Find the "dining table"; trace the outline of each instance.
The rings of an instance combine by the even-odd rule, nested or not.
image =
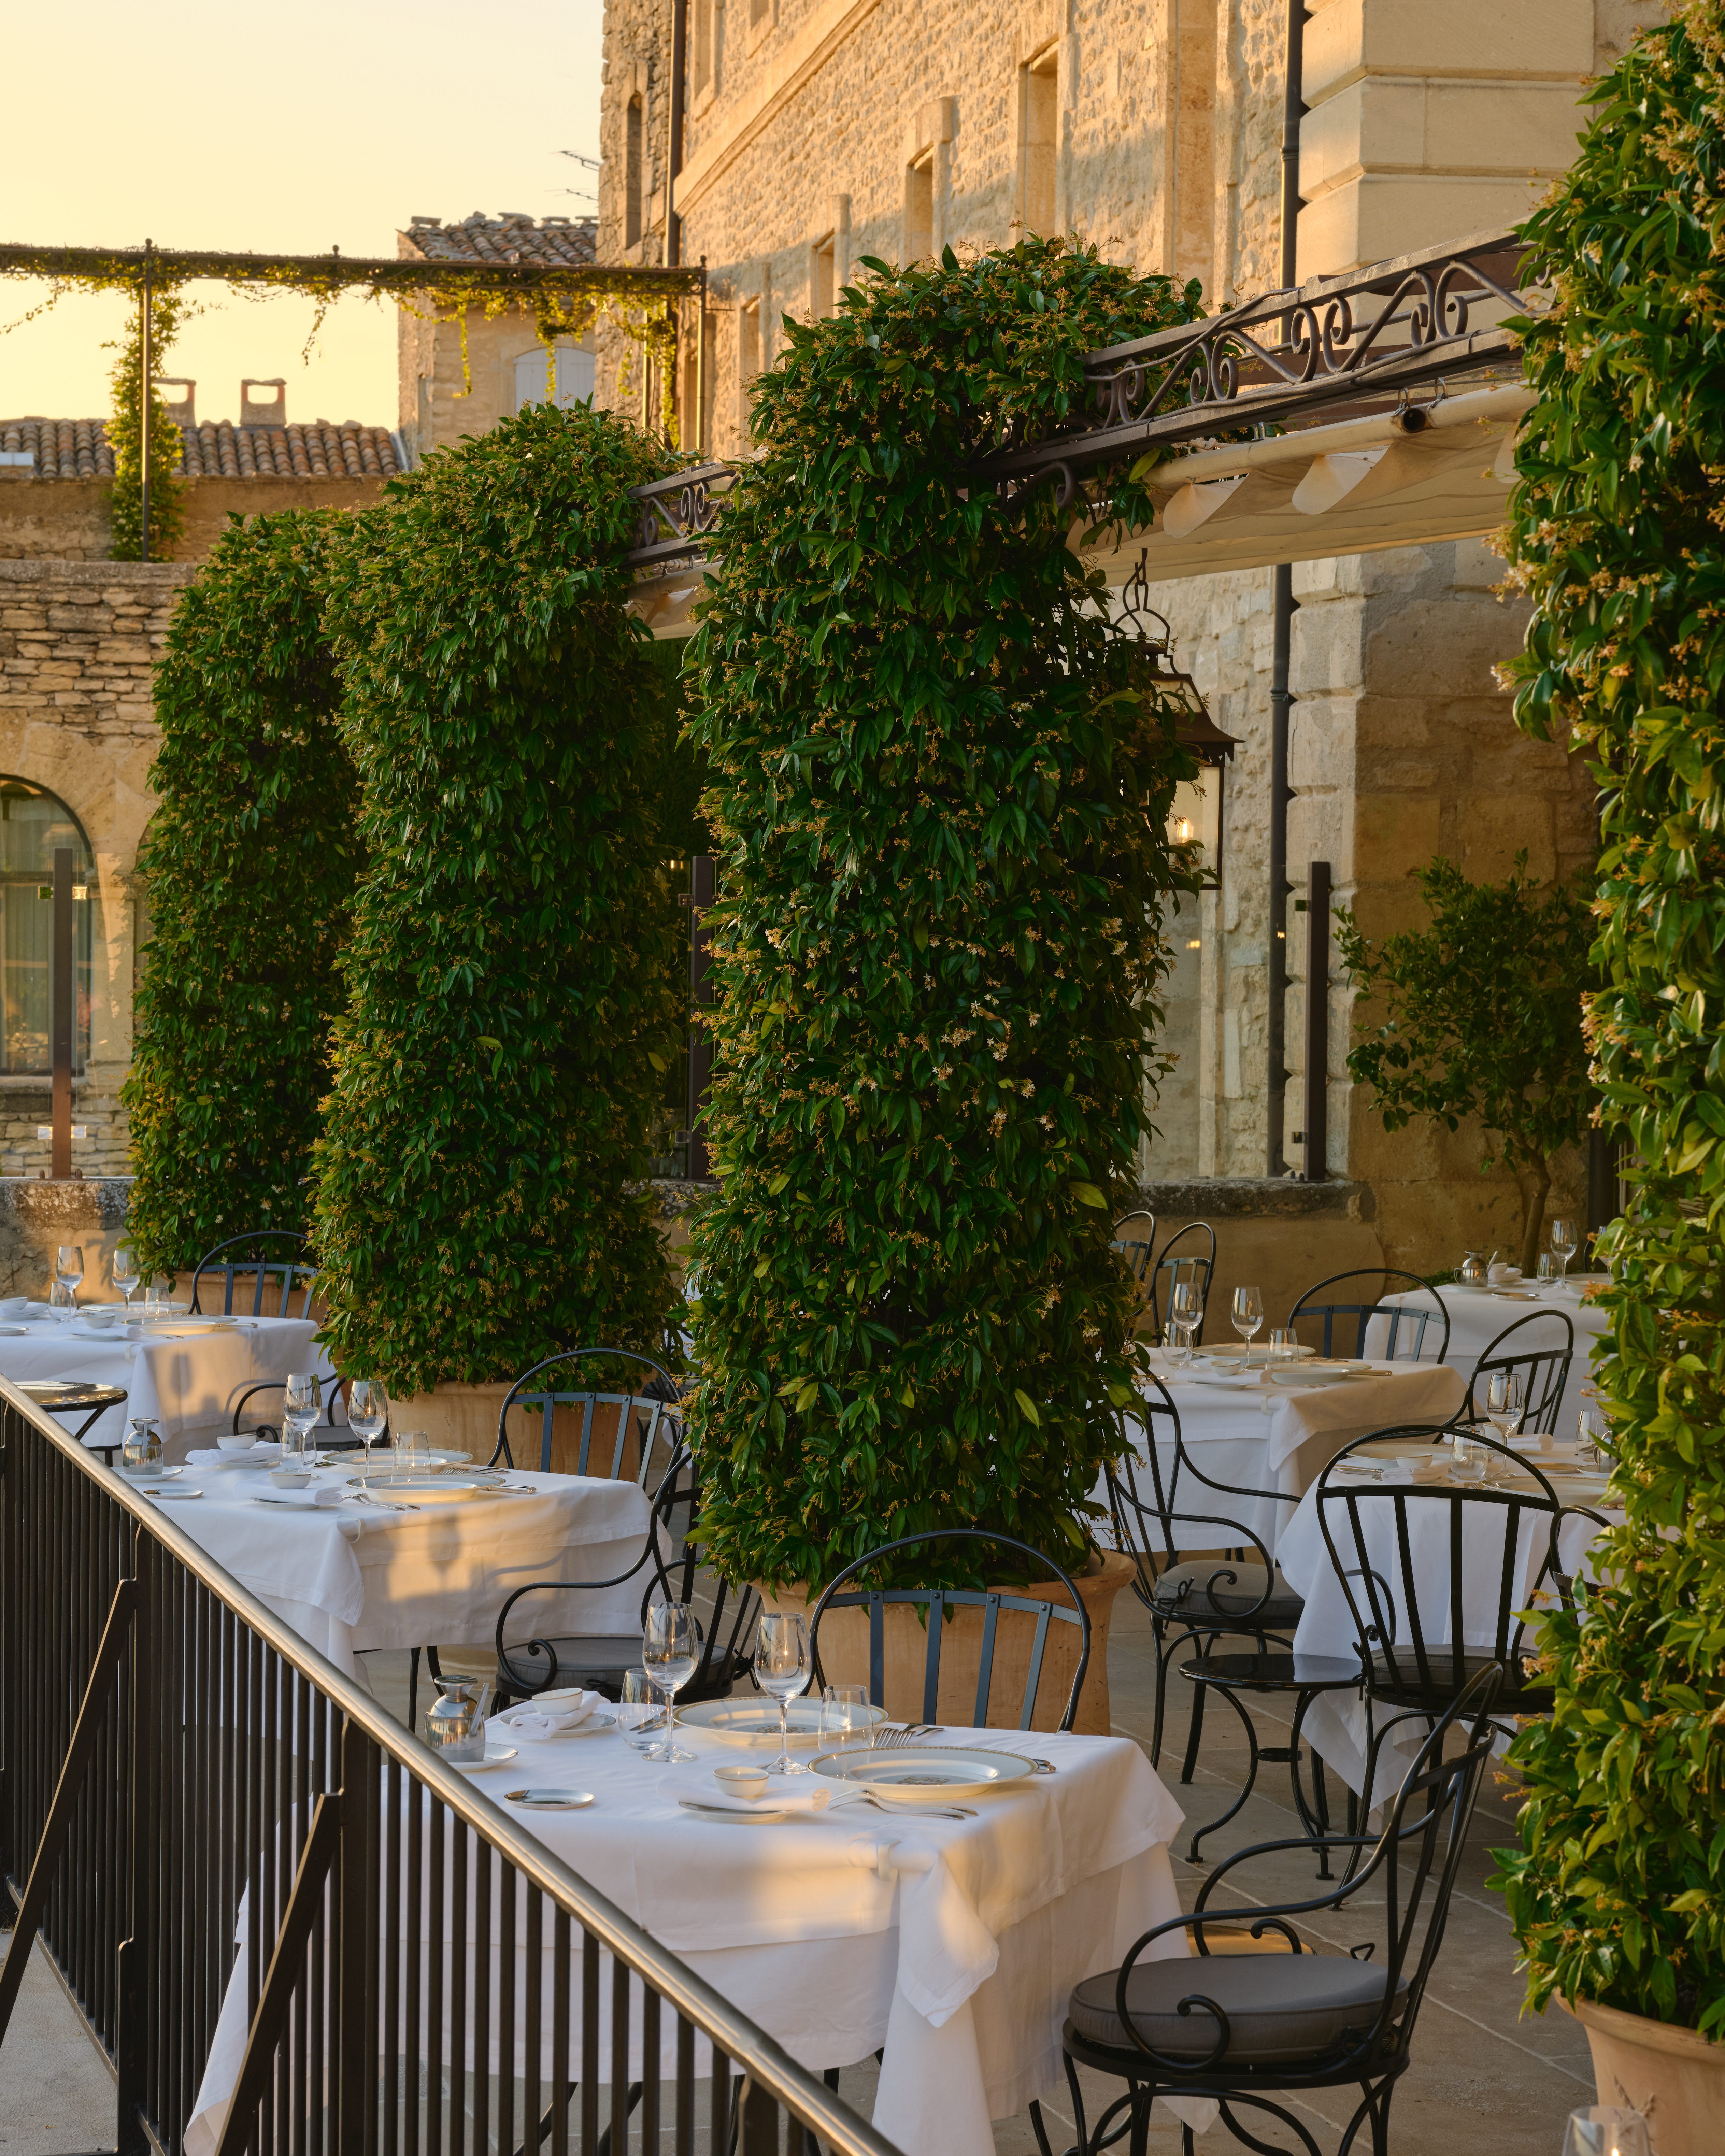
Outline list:
[[[1399,1644],[1412,1640],[1408,1612],[1417,1604],[1423,1637],[1435,1647],[1453,1644],[1455,1626],[1448,1498],[1459,1487],[1450,1477],[1414,1488],[1384,1479],[1384,1462],[1373,1460],[1353,1474],[1339,1470],[1330,1487],[1354,1492],[1366,1558],[1397,1613]],[[1284,1575],[1305,1603],[1293,1639],[1294,1653],[1357,1660],[1359,1640],[1348,1595],[1325,1537],[1315,1487],[1307,1491],[1282,1532],[1276,1555]],[[1372,1790],[1363,1790],[1372,1726],[1363,1692],[1340,1689],[1315,1697],[1307,1706],[1303,1733],[1326,1763],[1374,1808],[1391,1797],[1429,1731],[1423,1719],[1402,1723],[1381,1748]],[[1543,1471],[1564,1513],[1558,1535],[1558,1563],[1566,1573],[1587,1569],[1589,1547],[1602,1531],[1593,1515],[1620,1524],[1624,1509],[1608,1488],[1609,1463],[1589,1457],[1571,1436],[1541,1445],[1537,1438],[1512,1440],[1512,1448]],[[1463,1645],[1477,1651],[1494,1644],[1509,1507],[1478,1503],[1464,1508],[1459,1552]],[[1550,1546],[1550,1513],[1522,1511],[1512,1559],[1513,1607],[1527,1608],[1546,1564]],[[1332,1498],[1327,1503],[1330,1531],[1348,1567],[1361,1562],[1345,1505]],[[1493,1487],[1507,1488],[1513,1478],[1530,1496],[1540,1490],[1532,1476],[1494,1469]],[[1404,1545],[1397,1519],[1399,1491],[1408,1534]],[[1374,1707],[1379,1722],[1394,1708]]]
[[[1466,1381],[1447,1365],[1363,1360],[1301,1374],[1298,1363],[1272,1363],[1260,1348],[1249,1357],[1219,1351],[1184,1360],[1153,1349],[1149,1360],[1179,1415],[1182,1440],[1191,1464],[1210,1481],[1263,1494],[1253,1497],[1214,1491],[1189,1475],[1173,1487],[1183,1517],[1176,1530],[1181,1548],[1204,1548],[1219,1546],[1218,1517],[1245,1528],[1274,1558],[1299,1500],[1330,1458],[1353,1439],[1399,1424],[1441,1424],[1460,1408]],[[1140,1462],[1147,1460],[1148,1419],[1127,1410],[1127,1421]],[[1173,1466],[1173,1448],[1164,1418],[1158,1435],[1165,1489]],[[1141,1477],[1139,1496],[1147,1498],[1151,1485]]]
[[[1430,1308],[1434,1293],[1441,1300],[1450,1326],[1444,1360],[1469,1382],[1481,1356],[1508,1327],[1539,1312],[1562,1312],[1573,1328],[1574,1358],[1553,1420],[1553,1434],[1573,1436],[1580,1409],[1592,1389],[1591,1356],[1608,1328],[1609,1313],[1593,1298],[1593,1291],[1609,1285],[1608,1274],[1589,1274],[1549,1282],[1522,1279],[1497,1286],[1445,1283],[1433,1290],[1409,1291],[1384,1298],[1384,1308]],[[1550,1323],[1527,1327],[1502,1352],[1512,1355],[1560,1343],[1561,1327]],[[1368,1322],[1364,1343],[1366,1353],[1382,1352],[1387,1344],[1390,1321],[1379,1318]],[[1419,1359],[1435,1362],[1441,1345],[1440,1328],[1428,1325],[1419,1347]]]
[[[393,1483],[382,1455],[362,1477],[356,1454],[333,1455],[300,1491],[272,1483],[280,1450],[266,1445],[247,1455],[198,1447],[168,1480],[134,1485],[153,1496],[195,1542],[347,1676],[357,1674],[356,1656],[372,1650],[491,1644],[503,1600],[530,1580],[603,1580],[624,1573],[644,1550],[651,1506],[641,1486],[626,1479],[508,1471],[492,1486],[464,1489],[459,1468],[423,1478],[433,1487],[408,1491]],[[535,1633],[626,1633],[638,1630],[649,1572],[645,1568],[614,1587],[534,1598],[522,1610]]]
[[[128,1419],[143,1416],[156,1420],[169,1460],[182,1460],[193,1442],[229,1427],[235,1409],[249,1386],[304,1371],[328,1377],[333,1366],[316,1341],[316,1321],[280,1317],[199,1317],[176,1310],[126,1323],[67,1313],[33,1302],[0,1322],[0,1377],[15,1379],[64,1379],[115,1387],[127,1393],[126,1404],[106,1409],[85,1435],[85,1445],[99,1450],[119,1445]],[[249,1413],[280,1415],[280,1395],[275,1393],[254,1399]],[[86,1418],[69,1409],[59,1419],[74,1428]]]
[[[1060,2032],[1074,1984],[1118,1963],[1141,1933],[1180,1914],[1169,1850],[1183,1815],[1137,1744],[1124,1738],[1037,1732],[1034,1752],[1049,1769],[964,1799],[973,1816],[953,1819],[872,1804],[839,1784],[829,1808],[785,1819],[711,1815],[685,1807],[715,1795],[712,1768],[743,1758],[733,1741],[680,1722],[678,1741],[697,1755],[692,1765],[661,1765],[634,1751],[615,1727],[578,1728],[529,1740],[496,1721],[516,1755],[497,1768],[470,1769],[475,1784],[813,2071],[880,2058],[873,2123],[906,2156],[993,2156],[993,2120],[1012,2116],[1061,2082]],[[245,1956],[237,1958],[184,2143],[187,2156],[213,2156],[245,2046]],[[526,2076],[531,2035],[526,1954],[516,1948],[514,2056],[487,2056],[488,2071]],[[611,2074],[611,1969],[601,1969],[598,2054],[574,2071],[603,2081]],[[932,1733],[942,1743],[1010,1753],[1029,1749],[1018,1732],[946,1728]],[[584,1792],[592,1801],[568,1812],[516,1806],[510,1790]],[[1148,1958],[1183,1957],[1186,1937],[1177,1929],[1153,1946]],[[553,1928],[547,1923],[542,1999],[553,1999]],[[639,2010],[631,2015],[630,2079],[643,2073]],[[667,2016],[660,2071],[675,2073],[673,2017]],[[445,2059],[465,2032],[445,2029]],[[505,1979],[494,1953],[491,1997]],[[578,1932],[572,1981],[581,1982]],[[1200,2130],[1214,2108],[1196,2106]],[[704,2042],[696,2072],[709,2070]]]

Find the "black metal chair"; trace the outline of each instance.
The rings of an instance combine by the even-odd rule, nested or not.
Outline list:
[[[1484,1417],[1489,1396],[1487,1380],[1490,1373],[1500,1371],[1517,1375],[1522,1380],[1523,1406],[1520,1429],[1527,1433],[1554,1432],[1556,1419],[1571,1372],[1574,1346],[1574,1325],[1565,1312],[1545,1307],[1516,1320],[1497,1336],[1481,1353],[1470,1381],[1466,1401],[1458,1419],[1471,1421]],[[1562,1345],[1534,1348],[1530,1340],[1516,1338],[1531,1328],[1548,1333],[1560,1327]]]
[[[1391,1731],[1413,1719],[1435,1724],[1488,1666],[1499,1671],[1502,1712],[1512,1717],[1549,1713],[1554,1699],[1548,1679],[1532,1669],[1524,1613],[1545,1584],[1551,1563],[1550,1527],[1562,1503],[1535,1461],[1467,1427],[1458,1432],[1471,1445],[1498,1458],[1509,1481],[1496,1486],[1363,1481],[1347,1466],[1362,1446],[1402,1438],[1430,1445],[1431,1430],[1404,1426],[1345,1445],[1321,1471],[1314,1489],[1318,1524],[1354,1625],[1368,1717],[1368,1751],[1361,1801],[1372,1804],[1378,1755]],[[1470,1527],[1481,1537],[1495,1519],[1502,1527],[1491,1608],[1463,1608]],[[1424,1519],[1441,1507],[1441,1561],[1420,1564],[1415,1554],[1415,1507]],[[1378,1567],[1384,1551],[1394,1552],[1400,1589]],[[1522,1547],[1524,1520],[1543,1548],[1535,1571],[1533,1546]],[[1418,1591],[1421,1581],[1440,1584],[1436,1604]],[[1470,1618],[1488,1644],[1469,1646]]]
[[[691,1452],[680,1448],[661,1481],[642,1552],[627,1569],[601,1581],[532,1581],[514,1590],[501,1607],[496,1626],[497,1681],[503,1697],[530,1697],[549,1688],[579,1686],[617,1698],[624,1671],[642,1664],[642,1625],[626,1635],[571,1635],[509,1639],[512,1612],[524,1598],[538,1593],[587,1594],[613,1587],[645,1571],[640,1621],[656,1591],[664,1599],[687,1603],[695,1611],[701,1650],[695,1674],[677,1692],[680,1705],[726,1697],[740,1677],[748,1673],[760,1604],[753,1588],[736,1589],[703,1567],[698,1471]]]
[[[1168,1240],[1151,1270],[1148,1291],[1153,1327],[1158,1339],[1174,1286],[1189,1283],[1198,1287],[1201,1307],[1206,1312],[1215,1262],[1216,1236],[1207,1222],[1193,1221]],[[1202,1316],[1193,1336],[1194,1346],[1203,1344],[1204,1321]],[[1178,1255],[1180,1246],[1191,1239],[1194,1247],[1183,1255]]]
[[[1157,1224],[1153,1214],[1140,1210],[1123,1216],[1114,1224],[1111,1248],[1125,1259],[1139,1288],[1139,1309],[1147,1306],[1149,1298],[1147,1283],[1153,1253]],[[1123,1233],[1129,1226],[1136,1231],[1129,1237]]]
[[[816,1696],[825,1682],[819,1648],[820,1625],[829,1609],[859,1608],[868,1611],[870,1650],[868,1697],[873,1705],[885,1707],[885,1609],[892,1605],[920,1606],[926,1613],[927,1639],[922,1720],[931,1724],[939,1722],[939,1679],[946,1613],[955,1607],[983,1610],[983,1636],[972,1727],[998,1727],[988,1721],[999,1619],[1002,1612],[1018,1613],[1034,1620],[1017,1728],[1030,1729],[1051,1622],[1077,1625],[1081,1637],[1080,1654],[1058,1729],[1070,1731],[1089,1663],[1091,1633],[1089,1617],[1074,1582],[1065,1572],[1034,1547],[1007,1535],[975,1528],[952,1528],[910,1536],[878,1548],[844,1568],[821,1594],[811,1614],[809,1632]],[[1034,1559],[1065,1589],[1070,1608],[1013,1590],[937,1587],[896,1587],[841,1591],[857,1575],[912,1549],[968,1540]]]
[[[232,1316],[236,1279],[243,1275],[255,1278],[249,1315],[307,1317],[320,1268],[309,1255],[307,1237],[290,1231],[254,1231],[227,1239],[203,1255],[193,1273],[189,1307],[191,1314],[203,1315],[199,1301],[205,1274],[219,1273],[224,1283],[221,1315]],[[279,1306],[271,1313],[264,1312],[266,1284],[280,1280]],[[295,1314],[289,1307],[297,1284],[301,1305]]]
[[[515,1466],[507,1422],[512,1410],[540,1410],[542,1419],[537,1472],[551,1472],[555,1411],[561,1405],[581,1409],[575,1473],[616,1479],[625,1474],[649,1489],[655,1455],[662,1449],[667,1461],[682,1445],[680,1389],[663,1366],[636,1352],[591,1346],[544,1358],[516,1379],[499,1412],[497,1441],[490,1464]],[[535,1385],[542,1373],[570,1365],[632,1363],[649,1374],[645,1383],[632,1389],[605,1391],[593,1387],[561,1387],[555,1379]],[[594,1458],[595,1410],[609,1408],[615,1417],[606,1465],[606,1436],[600,1435],[598,1464]],[[639,1448],[631,1466],[630,1445]]]
[[[1079,2140],[1069,2156],[1095,2156],[1129,2134],[1132,2156],[1144,2156],[1156,2097],[1214,2098],[1230,2131],[1248,2148],[1269,2150],[1260,2132],[1271,2118],[1292,2136],[1291,2146],[1320,2156],[1307,2124],[1279,2098],[1297,2092],[1355,2087],[1361,2093],[1340,2138],[1343,2156],[1368,2132],[1373,2156],[1388,2156],[1389,2105],[1396,2082],[1410,2063],[1412,2041],[1425,1992],[1441,1944],[1470,1823],[1489,1761],[1498,1670],[1486,1667],[1450,1703],[1404,1777],[1380,1837],[1333,1837],[1332,1848],[1368,1857],[1333,1892],[1302,1901],[1209,1913],[1209,1901],[1240,1867],[1260,1857],[1304,1846],[1303,1839],[1263,1844],[1223,1861],[1204,1881],[1191,1916],[1171,1918],[1141,1936],[1118,1968],[1086,1979],[1073,1989],[1061,2041]],[[1375,1939],[1344,1954],[1316,1952],[1301,1938],[1295,1920],[1343,1910],[1369,1886],[1385,1913],[1385,1958],[1372,1959]],[[1080,2068],[1127,2084],[1090,2124]],[[1197,1939],[1197,1957],[1146,1960],[1158,1939],[1184,1928]],[[1286,1941],[1286,1953],[1214,1952],[1210,1934],[1235,1947],[1243,1920],[1253,1942]],[[1040,2156],[1053,2156],[1039,2103],[1029,2107]],[[1443,1756],[1452,1731],[1466,1732],[1455,1757]],[[1252,2113],[1255,2134],[1238,2114]]]
[[[1321,1321],[1321,1353],[1364,1357],[1368,1332],[1374,1319],[1381,1321],[1388,1330],[1378,1359],[1444,1363],[1447,1358],[1450,1327],[1448,1311],[1437,1291],[1421,1276],[1392,1268],[1366,1268],[1331,1276],[1305,1291],[1292,1306],[1288,1326],[1296,1332],[1301,1321]],[[1389,1296],[1422,1292],[1430,1299],[1430,1309],[1401,1303],[1385,1306]],[[1353,1342],[1338,1348],[1334,1342],[1338,1319],[1356,1321]],[[1425,1353],[1426,1335],[1435,1323],[1439,1328],[1436,1354]],[[1331,1289],[1342,1289],[1362,1299],[1322,1300]],[[1368,1284],[1364,1289],[1352,1288],[1355,1282]]]

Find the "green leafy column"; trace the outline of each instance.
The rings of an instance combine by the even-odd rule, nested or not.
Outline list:
[[[965,476],[988,449],[1068,418],[1083,397],[1082,354],[1189,317],[1197,295],[1034,239],[965,265],[873,272],[830,321],[788,328],[792,348],[757,393],[757,461],[747,465],[724,513],[721,558],[696,642],[701,707],[693,731],[710,757],[721,901],[712,913],[717,1076],[709,1131],[722,1190],[695,1228],[701,1385],[696,1414],[716,1562],[733,1577],[816,1584],[875,1543],[937,1524],[990,1525],[1073,1557],[1100,1460],[1119,1449],[1132,1283],[1109,1249],[1111,1208],[1130,1182],[1162,972],[1161,894],[1181,881],[1164,835],[1179,757],[1128,651],[1107,636],[1050,493],[1011,505]]]
[[[140,856],[151,921],[135,1004],[133,1062],[121,1096],[130,1115],[136,1180],[127,1218],[133,1238],[151,1268],[172,1272],[241,1230],[305,1228],[311,1150],[328,1075],[328,1029],[343,993],[335,963],[360,862],[354,767],[333,723],[338,688],[321,626],[325,562],[336,519],[331,511],[290,511],[228,527],[177,609],[153,688],[162,741],[151,778],[161,800]]]
[[[142,558],[143,391],[144,331],[134,288],[126,287],[131,310],[125,331],[114,345],[119,354],[110,375],[114,402],[108,429],[115,454],[115,478],[112,490],[110,557],[134,561]],[[149,458],[150,500],[150,560],[171,560],[184,523],[183,485],[176,475],[182,452],[181,433],[154,384],[187,309],[184,298],[171,285],[152,291],[149,343],[151,379]]]
[[[1557,288],[1557,311],[1524,331],[1538,403],[1524,424],[1509,537],[1517,574],[1536,601],[1516,709],[1524,727],[1587,744],[1604,796],[1596,952],[1608,985],[1591,999],[1590,1032],[1608,1127],[1631,1142],[1638,1161],[1628,1213],[1609,1235],[1610,1337],[1599,1375],[1615,1433],[1627,1522],[1601,1537],[1599,1560],[1609,1574],[1579,1619],[1553,1618],[1543,1633],[1558,1689],[1555,1716],[1522,1733],[1515,1753],[1528,1783],[1520,1849],[1504,1856],[1504,1879],[1536,2005],[1558,1992],[1725,2035],[1725,544],[1718,513],[1725,435],[1725,28],[1717,5],[1690,5],[1636,44],[1592,94],[1597,110],[1574,167],[1527,230]]]
[[[368,860],[344,961],[350,1003],[336,1030],[336,1073],[318,1150],[317,1240],[332,1312],[326,1331],[344,1371],[380,1375],[398,1394],[510,1378],[556,1348],[591,1342],[655,1348],[672,1290],[644,1176],[651,1113],[682,1018],[667,953],[680,927],[664,883],[650,786],[660,696],[619,559],[634,536],[628,489],[660,473],[664,453],[610,414],[540,406],[423,466],[335,564],[330,613],[347,690],[341,722],[361,776]]]

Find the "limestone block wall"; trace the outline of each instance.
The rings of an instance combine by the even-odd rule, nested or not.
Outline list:
[[[401,311],[398,317],[398,431],[416,460],[434,449],[454,446],[465,438],[482,434],[516,409],[516,361],[525,356],[544,357],[531,311],[516,306],[493,318],[471,310],[464,322],[433,317],[428,301],[419,313]]]
[[[54,479],[33,478],[0,480],[0,562],[28,561],[106,562],[111,544],[111,480],[99,478]],[[243,479],[202,477],[183,480],[184,523],[175,555],[179,563],[194,563],[204,558],[233,515],[249,516],[291,507],[359,508],[379,498],[382,479],[265,477]]]

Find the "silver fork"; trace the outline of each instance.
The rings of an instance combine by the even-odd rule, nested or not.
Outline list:
[[[975,1809],[962,1806],[914,1805],[882,1802],[867,1794],[858,1797],[843,1799],[827,1809],[840,1810],[866,1806],[888,1816],[900,1815],[929,1816],[956,1820],[978,1817]]]

